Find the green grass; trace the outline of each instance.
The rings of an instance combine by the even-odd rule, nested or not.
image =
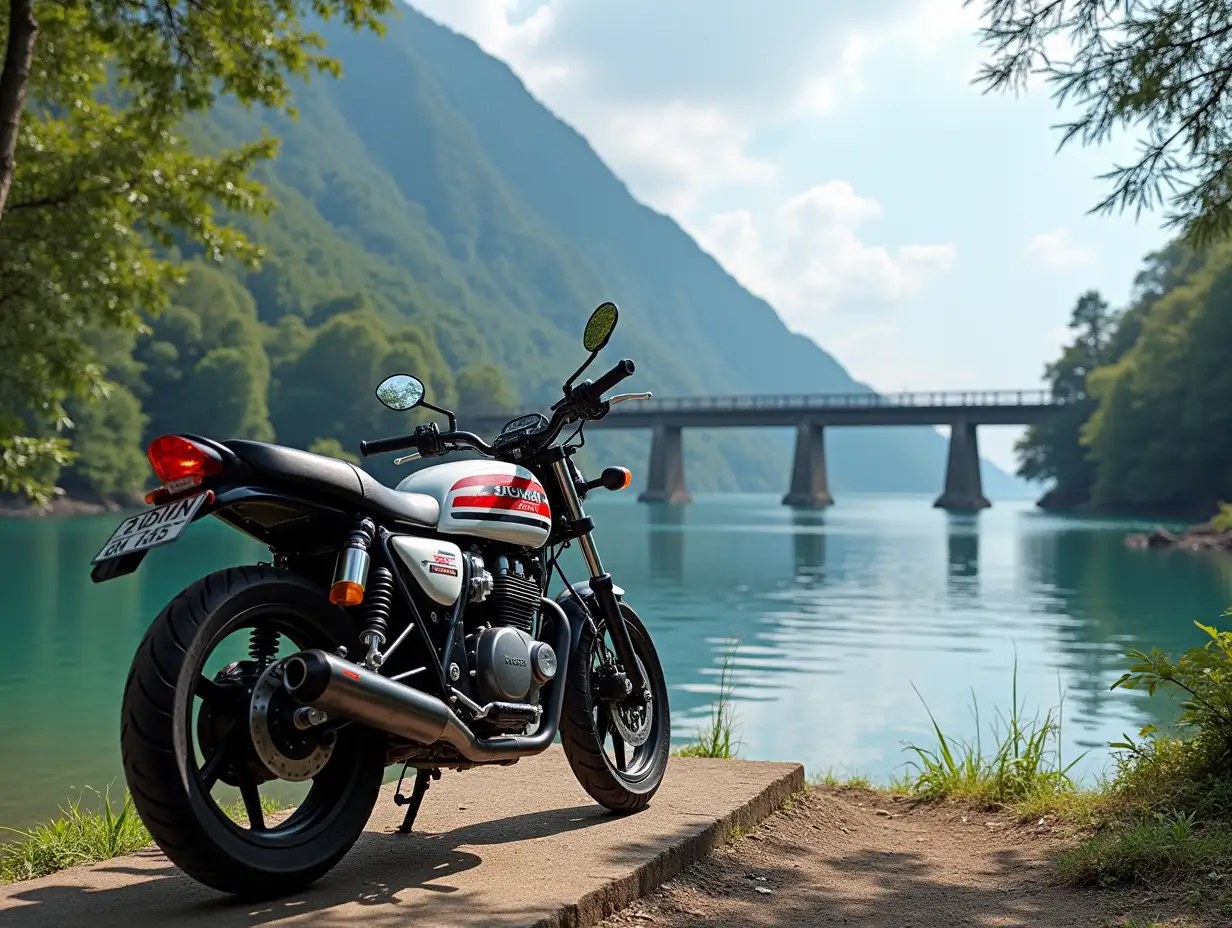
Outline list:
[[[1037,808],[1078,791],[1069,773],[1082,756],[1066,764],[1062,755],[1062,703],[1040,716],[1026,718],[1018,701],[1017,684],[1017,665],[1015,661],[1011,684],[1011,708],[1008,716],[1001,712],[989,729],[991,739],[986,748],[981,730],[978,700],[972,699],[977,733],[972,741],[962,741],[946,735],[921,697],[932,725],[934,740],[928,747],[910,743],[906,748],[914,757],[908,764],[904,783],[913,794],[928,799],[956,798],[984,804],[1014,805],[1031,804]]]
[[[874,790],[879,789],[867,775],[861,774],[841,775],[832,768],[823,772],[809,774],[807,779],[810,786],[846,789],[855,789]]]
[[[126,792],[118,810],[112,804],[110,793],[88,788],[61,808],[61,816],[26,830],[0,828],[17,837],[10,843],[0,846],[0,883],[37,878],[80,864],[106,860],[142,849],[153,842],[133,806],[131,796]],[[223,807],[228,816],[238,823],[247,824],[247,819],[242,802]],[[282,808],[276,801],[262,796],[263,810],[269,814]],[[87,791],[97,797],[97,808],[86,807],[82,797]]]
[[[736,725],[733,708],[731,704],[734,688],[731,678],[731,666],[738,648],[738,642],[734,642],[726,649],[720,678],[719,693],[715,702],[712,706],[710,718],[700,729],[695,741],[674,752],[680,757],[697,757],[731,759],[737,755],[739,744],[736,734]]]
[[[1169,881],[1177,877],[1225,871],[1232,860],[1232,828],[1222,823],[1200,823],[1192,813],[1173,812],[1107,827],[1060,854],[1056,860],[1057,873],[1063,881],[1076,885],[1110,886],[1121,883]]]

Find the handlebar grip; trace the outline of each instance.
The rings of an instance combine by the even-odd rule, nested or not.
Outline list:
[[[624,359],[616,364],[613,368],[592,384],[593,397],[599,398],[604,393],[611,389],[624,379],[632,375],[635,370],[635,363],[630,359]]]
[[[407,435],[360,442],[360,454],[365,457],[372,455],[398,451],[416,447],[416,441],[414,435]]]

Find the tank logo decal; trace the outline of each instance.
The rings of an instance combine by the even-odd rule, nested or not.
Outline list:
[[[451,489],[451,493],[466,489],[467,493],[454,496],[451,505],[451,518],[464,520],[498,521],[530,525],[538,528],[549,527],[551,516],[547,495],[542,486],[532,477],[524,477],[505,474],[469,476],[456,482]]]
[[[446,566],[436,563],[432,563],[428,565],[429,573],[448,575],[446,576],[457,576],[458,572],[456,568]]]

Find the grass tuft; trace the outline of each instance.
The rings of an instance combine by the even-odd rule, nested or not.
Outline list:
[[[2,829],[18,836],[17,840],[0,848],[0,883],[36,878],[83,863],[105,860],[137,850],[149,844],[151,839],[136,813],[130,797],[127,793],[118,812],[113,808],[109,791],[102,793],[89,789],[101,799],[101,808],[96,811],[84,808],[82,795],[61,806],[61,817],[34,827],[28,831]]]
[[[826,787],[844,789],[854,789],[873,790],[878,789],[867,775],[861,774],[841,775],[831,768],[823,772],[808,775],[808,785],[815,787]]]
[[[721,673],[718,697],[712,706],[710,719],[699,731],[696,740],[674,752],[679,756],[731,759],[737,755],[739,746],[733,708],[731,704],[734,688],[731,678],[732,664],[738,648],[738,642],[732,642],[726,649]]]
[[[0,883],[27,880],[51,874],[76,865],[106,860],[145,848],[153,841],[136,812],[130,794],[126,792],[118,810],[113,807],[110,792],[88,788],[62,808],[60,817],[24,830],[0,827],[17,838],[10,843],[0,846]],[[240,824],[248,824],[242,800],[222,808],[230,818]],[[262,808],[267,813],[274,813],[282,806],[268,797],[262,796]],[[83,801],[85,793],[92,793],[99,799],[95,808],[87,807]]]
[[[1224,824],[1200,824],[1192,813],[1174,812],[1100,831],[1076,846],[1062,852],[1056,859],[1057,874],[1063,881],[1075,885],[1093,885],[1105,887],[1128,882],[1149,882],[1181,875],[1223,873],[1232,859],[1232,828]]]
[[[904,783],[916,795],[929,799],[955,798],[981,803],[1006,805],[1032,803],[1037,807],[1077,791],[1069,773],[1082,756],[1065,765],[1062,755],[1062,703],[1041,717],[1025,718],[1017,695],[1017,664],[1015,660],[1012,680],[1011,709],[1008,717],[1002,714],[990,728],[992,739],[991,752],[985,753],[981,732],[978,701],[972,698],[977,733],[973,741],[961,741],[946,735],[921,696],[921,700],[932,724],[935,741],[930,748],[908,743],[906,750],[913,754]]]

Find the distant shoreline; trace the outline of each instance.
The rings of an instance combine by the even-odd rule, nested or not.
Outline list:
[[[125,504],[109,500],[82,500],[60,495],[44,506],[35,506],[24,500],[12,499],[0,500],[0,518],[29,519],[52,517],[72,517],[113,513],[135,508],[134,503]]]

